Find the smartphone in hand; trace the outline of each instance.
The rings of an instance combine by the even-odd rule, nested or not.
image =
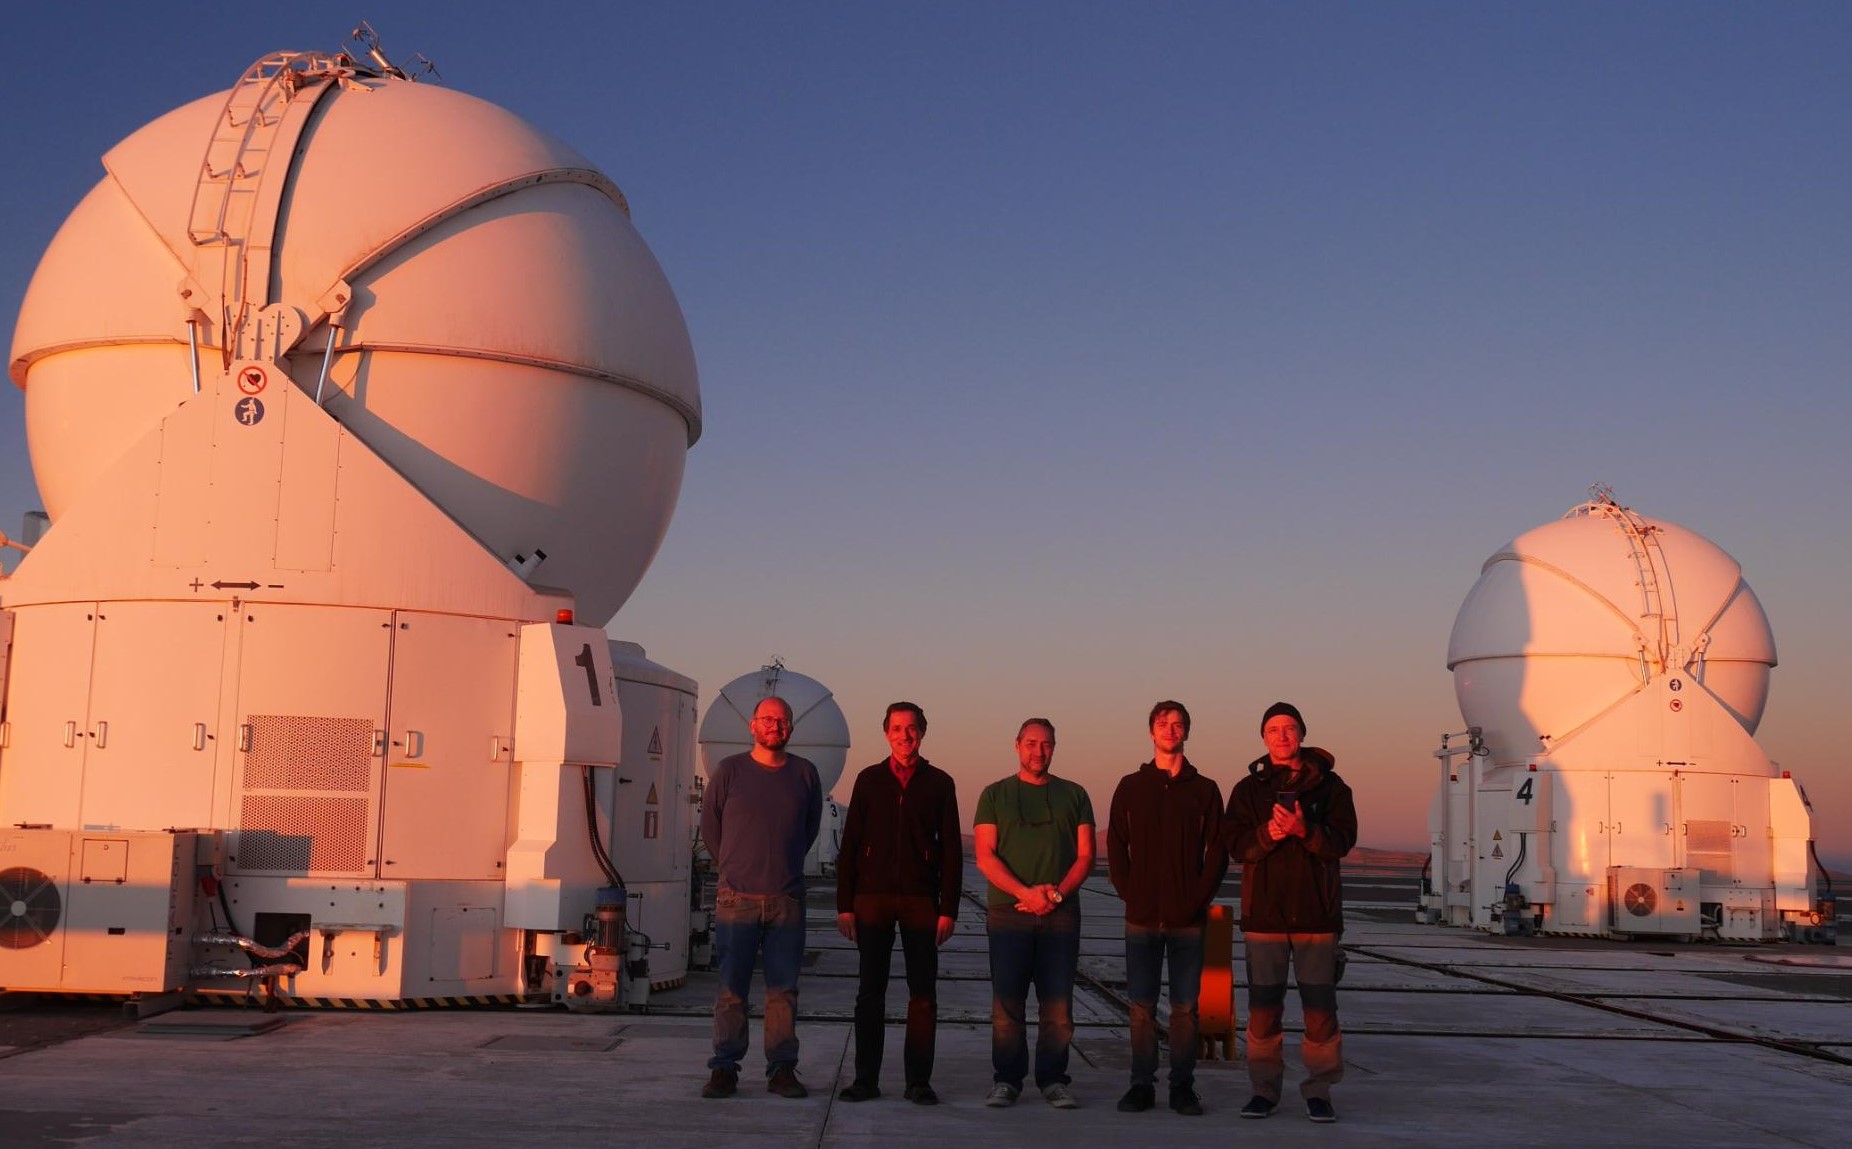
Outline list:
[[[1294,790],[1282,790],[1276,794],[1275,804],[1285,808],[1290,811],[1298,808],[1298,792]]]

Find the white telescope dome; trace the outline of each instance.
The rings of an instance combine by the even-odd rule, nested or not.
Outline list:
[[[1763,715],[1776,649],[1766,615],[1733,557],[1685,527],[1638,515],[1599,490],[1595,501],[1576,507],[1563,518],[1520,535],[1488,559],[1457,615],[1449,643],[1448,660],[1463,718],[1480,729],[1497,762],[1521,759],[1572,733],[1639,688],[1661,675],[1678,674],[1713,694],[1751,735]]]
[[[766,697],[778,696],[792,707],[794,722],[787,751],[810,760],[817,768],[823,793],[828,796],[842,776],[851,737],[846,719],[830,690],[815,679],[787,670],[777,660],[758,671],[737,677],[722,688],[702,720],[698,736],[704,773],[710,774],[723,758],[751,750],[753,742],[749,723],[756,706]]]
[[[324,405],[334,417],[504,561],[545,552],[530,580],[574,592],[582,619],[602,622],[623,604],[656,554],[677,501],[687,449],[700,433],[700,398],[693,350],[677,300],[654,257],[631,224],[623,194],[582,155],[502,109],[458,92],[386,74],[288,80],[273,117],[239,120],[238,98],[299,53],[260,60],[237,88],[182,106],[132,134],[105,157],[106,175],[73,212],[46,252],[25,297],[10,356],[10,377],[25,391],[28,441],[41,497],[55,522],[115,460],[193,393],[189,317],[195,322],[203,370],[222,372],[239,331],[239,308],[293,308],[303,319],[298,341],[267,350],[305,391],[316,391],[333,313],[338,324]],[[230,170],[224,124],[249,123],[235,171],[250,184],[248,202],[225,192],[234,243],[210,241],[211,170]],[[266,147],[271,123],[296,132],[293,147]]]

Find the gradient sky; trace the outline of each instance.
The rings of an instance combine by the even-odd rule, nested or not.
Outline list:
[[[1017,721],[1045,713],[1061,728],[1055,769],[1088,784],[1102,818],[1115,778],[1149,756],[1146,709],[1173,695],[1195,712],[1191,758],[1227,786],[1259,748],[1258,716],[1277,697],[1296,701],[1357,792],[1366,845],[1421,846],[1439,734],[1462,727],[1444,657],[1453,614],[1495,548],[1611,484],[1622,503],[1705,534],[1737,557],[1771,617],[1781,655],[1760,742],[1807,786],[1826,857],[1852,864],[1852,722],[1834,653],[1852,651],[1852,468],[1843,445],[1852,422],[1852,5],[1692,4],[485,3],[362,4],[395,59],[424,52],[451,86],[506,106],[585,153],[617,181],[682,302],[700,362],[707,434],[692,452],[678,514],[653,569],[611,629],[715,691],[773,656],[833,687],[857,736],[850,768],[881,758],[880,709],[904,696],[928,710],[927,755],[955,773],[968,811],[981,784],[1011,771]],[[354,3],[140,5],[69,0],[10,10],[0,116],[0,315],[14,315],[39,255],[117,140],[172,107],[225,86],[268,50],[340,47],[356,14]],[[0,528],[35,506],[17,390],[0,389]]]

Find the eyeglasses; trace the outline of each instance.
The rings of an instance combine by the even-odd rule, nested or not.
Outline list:
[[[755,725],[778,728],[789,728],[792,724],[789,719],[768,717],[759,717],[751,721]]]

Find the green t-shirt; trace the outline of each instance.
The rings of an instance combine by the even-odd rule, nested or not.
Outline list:
[[[1059,882],[1073,865],[1077,855],[1077,830],[1080,825],[1093,825],[1095,821],[1088,792],[1082,785],[1053,776],[1042,786],[1029,784],[1014,775],[985,787],[978,800],[974,824],[997,826],[997,855],[1020,881],[1029,885]],[[1013,907],[1017,899],[990,883],[988,905]]]

